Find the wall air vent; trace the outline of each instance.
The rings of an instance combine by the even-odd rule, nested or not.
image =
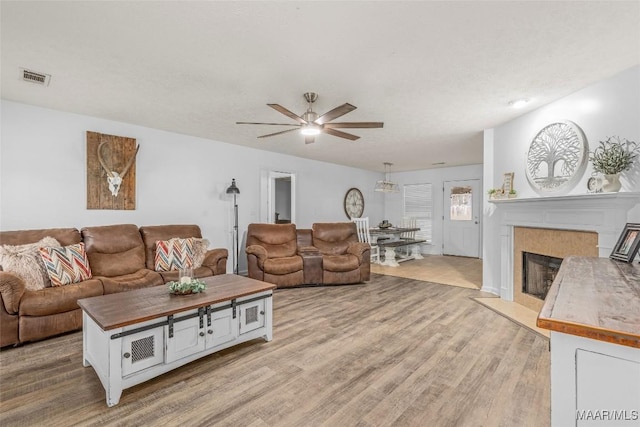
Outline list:
[[[20,68],[21,80],[37,84],[44,86],[48,86],[50,81],[51,75],[32,71],[24,68]]]

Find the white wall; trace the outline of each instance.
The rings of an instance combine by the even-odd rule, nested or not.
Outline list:
[[[421,252],[431,254],[442,254],[443,232],[443,182],[448,181],[478,179],[482,188],[483,165],[464,166],[430,169],[407,172],[390,173],[390,180],[400,185],[401,191],[397,193],[384,193],[385,201],[384,218],[370,217],[370,223],[374,225],[379,223],[383,219],[387,219],[394,225],[399,224],[402,219],[404,206],[402,187],[406,184],[432,184],[433,198],[433,240],[431,245],[423,245]]]
[[[590,150],[594,150],[599,142],[610,136],[618,136],[640,143],[640,65],[608,78],[555,102],[532,111],[500,126],[485,131],[484,163],[486,168],[484,185],[485,193],[490,188],[499,188],[502,184],[504,172],[515,172],[514,185],[519,197],[529,198],[541,197],[528,183],[525,172],[526,154],[532,139],[544,126],[557,121],[570,120],[577,124],[583,131],[589,144]],[[500,267],[500,254],[499,229],[494,207],[485,202],[483,280],[483,290],[499,293]],[[635,167],[621,176],[622,187],[621,191],[640,191],[640,161],[636,161]],[[590,162],[584,174],[575,186],[563,194],[587,194],[587,181],[593,170]],[[640,222],[640,199],[635,207],[628,212],[627,222]],[[621,232],[624,224],[620,224]]]
[[[261,169],[296,172],[297,227],[306,228],[315,222],[347,221],[343,206],[344,195],[349,188],[358,187],[366,198],[365,215],[382,217],[384,197],[373,191],[375,182],[383,176],[379,173],[285,155],[103,119],[41,108],[2,100],[1,108],[0,173],[0,230],[8,230],[87,226],[126,223],[141,225],[180,223],[197,223],[213,247],[232,248],[232,204],[224,192],[234,177],[241,192],[238,199],[240,231],[243,235],[249,222],[259,222]],[[136,164],[137,186],[136,190],[137,206],[134,211],[86,210],[86,130],[135,138],[140,146]],[[246,269],[246,257],[240,253],[240,270]],[[228,271],[233,270],[229,262]]]

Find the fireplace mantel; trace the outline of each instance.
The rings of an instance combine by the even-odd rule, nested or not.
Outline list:
[[[628,212],[640,202],[640,192],[617,192],[615,193],[600,193],[572,195],[489,200],[496,207],[495,214],[500,225],[501,249],[500,273],[501,279],[500,294],[505,300],[513,301],[513,230],[516,226],[565,230],[592,231],[598,233],[598,253],[600,257],[608,257],[627,221]]]
[[[640,202],[640,192],[605,192],[601,193],[596,193],[573,195],[552,196],[523,198],[499,199],[492,199],[488,202],[507,207],[511,205],[532,204],[548,205],[555,204],[567,204],[585,206],[599,206],[613,203],[622,207],[626,206],[627,210]]]

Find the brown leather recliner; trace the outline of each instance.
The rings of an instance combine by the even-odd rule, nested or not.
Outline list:
[[[340,223],[316,223],[312,224],[313,246],[319,250],[322,255],[322,267],[323,273],[322,280],[323,284],[346,284],[363,282],[370,280],[370,246],[366,243],[359,242],[355,222],[342,222]]]
[[[288,287],[301,285],[304,281],[303,268],[303,261],[297,250],[297,237],[295,224],[249,224],[246,241],[246,250],[248,265],[248,276],[251,278],[272,283],[280,287]]]
[[[137,226],[133,224],[120,224],[116,225],[86,227],[82,228],[81,232],[93,276],[100,279],[103,284],[105,294],[120,292],[128,290],[160,285],[164,283],[162,276],[157,272],[146,268],[145,257],[145,246]]]
[[[279,225],[275,224],[250,224],[248,228],[246,253],[247,253],[249,277],[275,284],[279,287],[294,286],[305,284],[348,284],[361,283],[370,279],[370,247],[368,243],[359,243],[355,223],[325,223],[313,224],[312,230],[306,229],[297,229],[294,224]]]

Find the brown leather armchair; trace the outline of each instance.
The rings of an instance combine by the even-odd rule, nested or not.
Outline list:
[[[288,287],[301,285],[304,281],[302,256],[298,255],[296,228],[295,224],[250,224],[247,231],[246,250],[248,265],[248,276],[251,278],[272,283],[280,287]]]
[[[319,250],[322,255],[322,284],[347,284],[364,282],[370,280],[370,246],[366,243],[359,242],[355,222],[342,222],[340,223],[314,223],[312,227],[313,246]]]

